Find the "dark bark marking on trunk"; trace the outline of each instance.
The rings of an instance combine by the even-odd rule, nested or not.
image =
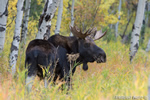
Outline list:
[[[8,0],[6,5],[5,14],[7,17],[8,15],[8,1],[10,0]]]
[[[13,40],[17,40],[17,42],[20,42],[20,37],[18,36],[14,37],[13,36]]]
[[[136,32],[135,36],[139,36],[138,32],[137,34]]]
[[[14,59],[13,55],[11,58],[12,62],[14,62],[13,57]]]
[[[133,56],[130,56],[130,63],[133,58]]]
[[[14,50],[18,50],[18,48],[14,45],[12,44],[11,48],[11,52]]]
[[[145,20],[143,20],[143,24],[145,24]]]
[[[16,55],[18,54],[14,55],[16,59],[17,62],[18,55]]]
[[[47,28],[46,32],[43,37],[46,41],[49,37],[50,35],[50,30],[51,26],[49,25],[46,26]]]
[[[40,32],[43,32],[41,31],[43,30],[39,29]]]
[[[17,9],[17,5],[16,3],[16,7]]]
[[[0,32],[2,32],[6,29],[4,27],[0,27]]]
[[[45,18],[46,22],[52,20],[50,19],[51,15],[50,13],[50,15],[46,15],[46,16]]]
[[[25,30],[27,30],[27,27],[25,27]]]
[[[44,17],[46,14],[45,12],[44,14],[43,14],[40,16],[38,28],[40,28],[41,25],[43,21]]]
[[[23,23],[22,28],[21,38],[20,41],[23,42],[21,41],[25,38],[25,34],[22,34],[25,33],[26,30],[27,32],[27,27],[23,26],[25,25]]]
[[[133,23],[132,30],[132,32],[135,28],[135,25]]]
[[[4,16],[2,15],[8,16],[8,7],[7,9],[8,5],[8,2],[7,2],[5,10],[2,14],[1,16],[0,14],[0,17]]]
[[[137,42],[134,46],[138,51],[139,46]]]
[[[51,26],[49,25],[45,26],[47,27],[46,33],[50,33],[50,30]]]
[[[22,6],[21,11],[25,11],[24,6]]]
[[[48,4],[49,0],[47,0],[47,1],[44,7],[44,12],[46,12],[48,7]]]

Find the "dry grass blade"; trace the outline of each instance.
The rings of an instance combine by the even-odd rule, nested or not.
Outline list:
[[[79,53],[75,54],[67,54],[68,57],[67,58],[69,62],[74,61],[76,61],[79,56]]]

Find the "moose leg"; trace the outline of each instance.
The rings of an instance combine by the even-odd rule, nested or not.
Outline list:
[[[44,85],[46,89],[48,86],[48,78],[46,76],[44,79]]]
[[[28,92],[30,92],[32,88],[33,82],[34,78],[35,80],[35,75],[31,75],[33,76],[27,76],[26,81],[26,88]]]
[[[33,80],[34,80],[36,76],[38,71],[37,66],[35,66],[35,62],[33,63],[28,67],[27,66],[28,70],[26,80],[25,79],[26,87],[27,91],[30,92],[32,88]]]

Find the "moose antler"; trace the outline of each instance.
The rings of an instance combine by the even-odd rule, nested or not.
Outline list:
[[[103,34],[102,32],[102,28],[99,32],[98,30],[93,37],[93,39],[94,41],[99,39],[103,37],[107,32],[107,29]]]
[[[70,24],[70,29],[74,36],[84,39],[86,38],[84,37],[86,37],[97,30],[96,28],[90,28],[84,33],[80,30],[82,29],[78,30],[80,29],[76,26],[73,26],[73,28]]]

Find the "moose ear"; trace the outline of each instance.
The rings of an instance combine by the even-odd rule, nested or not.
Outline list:
[[[107,29],[103,34],[102,32],[102,28],[101,30],[96,32],[93,38],[94,41],[99,39],[103,37],[107,32]]]

